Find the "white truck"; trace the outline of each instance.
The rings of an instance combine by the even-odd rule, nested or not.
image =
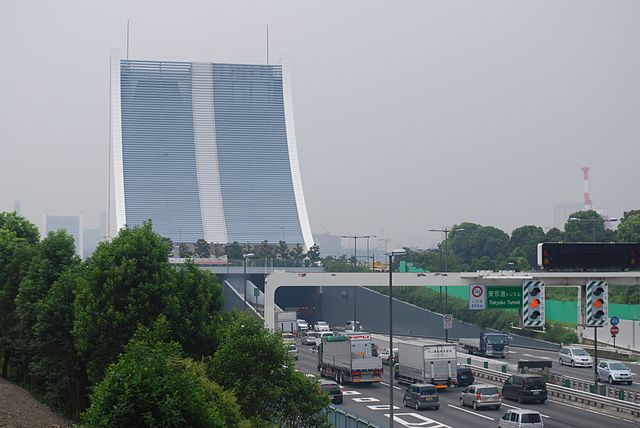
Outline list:
[[[440,389],[444,389],[457,383],[457,353],[455,344],[435,341],[426,341],[399,341],[397,375],[398,382],[407,384],[416,383],[429,383],[434,385]]]
[[[375,347],[369,333],[356,332],[352,333],[342,333],[332,336],[326,336],[322,338],[318,351],[318,369],[322,377],[329,377],[341,384],[346,382],[357,383],[380,383],[382,374],[382,363],[380,358],[374,355],[373,351]]]

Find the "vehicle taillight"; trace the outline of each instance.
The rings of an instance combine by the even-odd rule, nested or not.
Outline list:
[[[361,371],[352,371],[352,376],[359,376],[361,375]]]
[[[374,375],[378,375],[382,372],[381,371],[380,369],[374,369]]]
[[[476,394],[476,398],[479,402],[481,399],[481,394],[479,393]]]
[[[498,392],[498,397],[501,398],[502,398],[502,396],[501,392]]]

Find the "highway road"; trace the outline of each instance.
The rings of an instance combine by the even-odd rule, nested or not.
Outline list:
[[[558,374],[594,382],[594,368],[580,367],[571,367],[567,365],[560,365],[559,361],[558,352],[514,347],[510,347],[509,356],[505,359],[492,359],[496,361],[505,361],[510,364],[517,365],[518,361],[543,360],[552,361],[552,367],[551,371]],[[640,363],[635,363],[624,362],[631,370],[634,375],[633,385],[619,384],[614,385],[620,388],[636,392],[640,392]],[[420,340],[419,338],[404,336],[398,336],[397,339],[402,340]],[[464,355],[468,352],[458,345],[458,355]]]
[[[496,427],[500,418],[508,408],[520,408],[517,402],[505,401],[501,409],[497,410],[491,409],[475,411],[467,407],[462,408],[459,404],[459,393],[461,388],[453,388],[440,394],[440,410],[416,410],[402,407],[403,385],[394,384],[394,427],[414,427],[441,428]],[[539,411],[543,416],[546,428],[626,428],[637,427],[639,423],[619,419],[618,417],[608,416],[595,411],[572,407],[564,403],[549,400],[544,404],[522,405],[527,408]],[[344,411],[358,416],[382,427],[389,427],[389,384],[385,382],[374,385],[343,385],[345,394],[343,404],[335,405]],[[304,372],[317,375],[317,354],[309,347],[299,345],[299,359],[295,365]],[[388,378],[388,372],[384,378]]]

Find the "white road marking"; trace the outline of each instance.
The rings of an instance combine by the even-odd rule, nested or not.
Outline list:
[[[508,353],[510,354],[514,354],[517,352],[509,350]]]
[[[507,404],[503,402],[502,405],[507,407],[519,410],[520,410],[523,408]],[[550,419],[550,416],[540,413],[542,417]],[[555,400],[554,403],[556,402]],[[550,399],[549,401],[551,401]],[[571,407],[570,405],[569,407]]]
[[[389,384],[384,382],[380,382],[380,384],[381,384],[388,387],[389,385]],[[401,390],[401,388],[396,386],[393,386],[393,388],[397,390]]]
[[[409,427],[417,427],[440,428],[451,428],[450,426],[446,425],[417,413],[394,413],[394,422],[397,422],[404,426]],[[422,422],[414,422],[407,420],[405,420],[410,418],[414,418]],[[384,415],[388,418],[390,417],[389,413]]]
[[[543,356],[541,356],[537,358],[540,358],[548,360],[553,360],[549,357]]]
[[[351,399],[355,402],[361,403],[368,402],[379,402],[380,400],[374,397],[360,397],[358,398],[353,398]]]
[[[371,405],[365,406],[372,410],[389,410],[390,408],[391,407],[387,404],[384,404],[380,405]],[[400,409],[400,407],[394,405],[393,407],[394,411],[396,409]]]
[[[450,404],[447,405],[450,407],[476,416],[489,420],[495,420],[495,419],[466,409],[461,408],[461,407]]]
[[[361,395],[361,392],[353,390],[344,390],[343,393],[343,395]]]
[[[580,411],[585,411],[599,415],[609,417],[613,419],[620,420],[620,419],[633,422],[637,422],[635,420],[625,419],[615,415],[611,415],[604,413],[599,412],[581,407],[579,407]],[[553,400],[547,400],[554,403],[555,404],[557,404],[574,409],[578,409],[579,408],[566,403],[561,402]]]

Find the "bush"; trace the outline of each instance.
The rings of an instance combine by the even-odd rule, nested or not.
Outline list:
[[[180,346],[176,343],[167,341],[169,335],[168,322],[162,316],[153,326],[152,331],[140,326],[116,362],[108,367],[105,377],[96,387],[92,397],[92,403],[81,419],[86,427],[217,427],[240,426],[246,423],[242,418],[234,396],[209,380],[201,363],[196,363],[189,359],[182,358]]]

